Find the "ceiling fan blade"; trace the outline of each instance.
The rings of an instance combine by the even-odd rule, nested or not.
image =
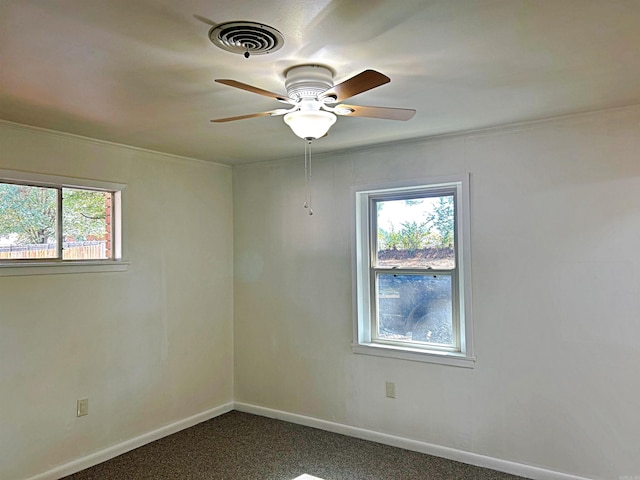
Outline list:
[[[349,116],[354,116],[374,118],[405,121],[410,119],[416,114],[416,109],[393,108],[389,107],[359,106],[342,104],[335,107],[336,112],[338,115]]]
[[[379,72],[372,70],[366,70],[343,82],[332,87],[319,95],[319,99],[326,99],[335,98],[327,103],[339,102],[369,90],[390,82],[390,78]]]
[[[272,92],[256,87],[237,81],[229,79],[215,79],[215,82],[247,91],[269,97],[285,103],[294,104],[295,102],[291,99],[285,95],[280,94]]]
[[[274,116],[283,115],[289,112],[289,109],[278,109],[270,111],[250,114],[248,114],[239,116],[229,117],[217,119],[210,120],[211,122],[218,123],[223,123],[233,121],[246,119],[267,116]]]

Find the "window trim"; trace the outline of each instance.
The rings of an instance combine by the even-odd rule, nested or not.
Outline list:
[[[114,206],[112,212],[116,220],[112,224],[112,232],[113,258],[109,259],[78,260],[48,259],[18,259],[7,261],[0,260],[0,277],[8,276],[101,272],[126,271],[130,263],[122,259],[122,201],[121,194],[127,185],[122,183],[110,182],[46,174],[0,169],[0,182],[58,189],[58,208],[60,213],[57,219],[57,224],[58,233],[61,233],[62,226],[61,193],[63,188],[70,188],[111,192]],[[58,249],[62,249],[62,242],[58,242]]]
[[[473,330],[471,304],[471,264],[469,198],[469,174],[446,176],[362,185],[351,188],[353,218],[352,233],[353,331],[352,352],[359,354],[363,354],[471,368],[475,366],[475,358],[473,350]],[[452,308],[459,310],[460,351],[452,351],[414,347],[408,344],[402,345],[373,341],[371,332],[374,296],[373,291],[375,284],[370,266],[370,259],[373,254],[371,237],[373,233],[370,227],[375,224],[371,207],[373,198],[396,193],[402,198],[414,192],[429,190],[437,194],[438,189],[446,189],[450,191],[454,187],[456,194],[456,271],[458,276],[457,287],[457,297]]]

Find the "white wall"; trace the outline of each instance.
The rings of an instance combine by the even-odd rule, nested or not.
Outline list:
[[[230,168],[60,135],[53,135],[0,123],[0,168],[72,176],[125,183],[125,256],[132,262],[128,272],[10,277],[0,277],[0,479],[22,480],[233,400],[235,344],[235,400],[594,479],[640,475],[637,399],[640,395],[640,321],[639,247],[640,243],[640,108],[630,108],[479,134],[386,146],[315,158],[312,184],[315,215],[309,218],[301,205],[305,197],[302,159],[234,168],[233,213]],[[350,350],[352,332],[350,187],[366,182],[471,172],[472,233],[476,366],[473,370],[357,355]],[[90,416],[75,418],[75,399],[89,396]],[[397,399],[384,397],[384,380],[396,382]],[[235,248],[235,284],[230,262]],[[231,298],[235,287],[235,320]]]
[[[124,257],[132,263],[126,272],[0,277],[0,478],[8,480],[25,479],[154,430],[233,401],[232,292],[232,201],[230,168],[65,136],[49,134],[0,123],[0,168],[127,183],[123,196],[124,214]],[[89,416],[76,419],[76,399],[89,396]]]
[[[235,335],[235,401],[368,429],[559,472],[596,479],[640,475],[638,399],[640,395],[640,256],[640,108],[630,108],[477,134],[386,146],[315,158],[312,183],[315,215],[309,218],[302,207],[304,199],[303,159],[238,167],[234,169]],[[369,183],[467,172],[471,174],[473,300],[477,365],[475,370],[352,354],[350,348],[352,335],[350,186]],[[384,380],[396,382],[397,399],[385,398]],[[322,152],[321,139],[313,151]]]

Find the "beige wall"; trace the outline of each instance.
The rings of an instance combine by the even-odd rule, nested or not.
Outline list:
[[[127,183],[123,196],[124,214],[124,257],[132,263],[126,272],[0,277],[0,478],[10,480],[24,479],[154,430],[227,403],[233,400],[232,293],[232,217],[231,168],[193,161],[61,135],[54,135],[0,123],[0,168]],[[75,417],[76,399],[89,396],[89,415],[80,419]]]
[[[234,168],[235,330],[235,399],[239,402],[300,414],[547,469],[597,479],[610,479],[640,474],[638,451],[640,380],[640,283],[639,279],[640,213],[640,108],[632,108],[489,132],[420,142],[398,144],[315,158],[312,181],[315,216],[309,217],[301,206],[305,198],[302,151],[299,159]],[[477,366],[468,369],[352,354],[351,211],[350,186],[371,183],[469,172],[471,176],[473,302]],[[396,382],[397,399],[385,398],[385,380]],[[322,153],[322,139],[313,150]]]

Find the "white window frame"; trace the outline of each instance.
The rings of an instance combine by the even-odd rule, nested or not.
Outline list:
[[[60,189],[69,188],[112,192],[112,231],[113,259],[80,260],[44,259],[16,259],[8,261],[0,260],[0,277],[7,276],[54,274],[125,271],[130,263],[122,260],[122,192],[125,188],[126,184],[27,172],[0,169],[0,183],[12,183],[37,187],[44,187]],[[61,212],[59,212],[58,224],[61,220]]]
[[[363,354],[471,368],[475,366],[475,357],[473,351],[473,331],[471,305],[471,268],[469,190],[469,175],[465,174],[405,181],[384,183],[352,187],[353,212],[353,233],[352,252],[354,327],[352,349],[354,353]],[[456,258],[456,274],[452,275],[454,326],[456,348],[438,348],[430,346],[423,347],[409,342],[389,342],[377,341],[372,334],[375,321],[375,294],[374,269],[372,264],[374,240],[373,242],[375,222],[371,211],[372,199],[387,195],[397,198],[410,198],[418,193],[437,194],[444,192],[453,192],[455,200]]]

